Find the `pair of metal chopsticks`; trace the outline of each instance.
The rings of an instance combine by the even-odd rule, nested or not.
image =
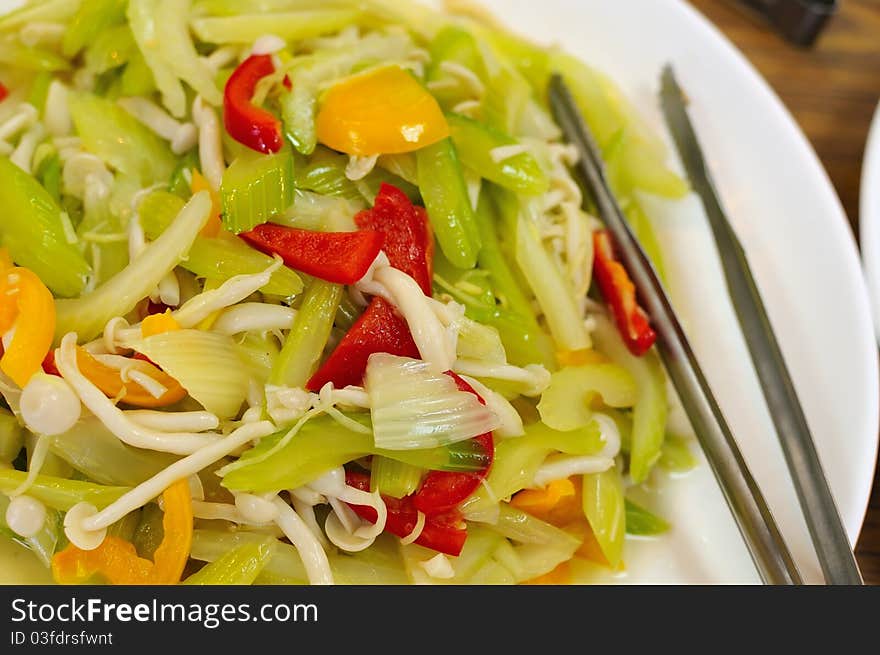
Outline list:
[[[562,78],[557,75],[551,81],[549,92],[551,108],[568,141],[577,147],[581,156],[578,167],[591,192],[601,217],[614,238],[622,262],[629,272],[658,337],[658,350],[763,581],[768,584],[802,584],[801,576],[758,486],[750,472],[651,263],[635,239],[609,186],[600,152]],[[780,354],[758,371],[783,365],[773,384],[788,380],[782,387],[792,392],[768,401],[773,416],[780,415],[779,423],[793,427],[780,433],[780,438],[802,445],[784,447],[799,493],[803,486],[814,491],[819,499],[822,485],[831,499],[820,468],[802,465],[803,460],[789,457],[789,451],[815,457],[808,431],[802,431],[800,424],[784,417],[802,415]],[[691,141],[676,139],[688,163],[699,162],[694,170],[688,169],[694,187],[708,206],[717,207],[716,221],[727,226],[725,239],[719,242],[719,251],[724,252],[734,243],[733,253],[743,253],[713,194],[709,180],[691,127]],[[817,548],[828,582],[860,583],[857,568],[853,576],[845,556],[855,562],[844,533],[842,545],[839,538],[820,540],[830,545],[830,550]],[[739,277],[751,282],[751,293],[738,293],[739,285],[727,281],[735,298],[745,298],[737,307],[738,314],[747,313],[750,302],[760,330],[746,333],[748,343],[768,340],[766,313],[754,308],[755,299],[760,300],[743,256],[736,256],[724,270],[745,266]],[[804,505],[809,525],[832,536],[840,521],[832,502]],[[682,118],[689,127],[680,90],[678,94],[679,113],[674,111],[676,98],[669,90],[673,80],[670,68],[664,76],[664,104],[679,120],[671,126],[674,132],[683,127]],[[811,475],[812,483],[799,481]],[[768,338],[775,345],[771,331]]]

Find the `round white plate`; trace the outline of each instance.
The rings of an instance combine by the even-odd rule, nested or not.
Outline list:
[[[851,541],[856,541],[868,500],[877,451],[878,419],[878,367],[868,299],[854,243],[842,207],[816,156],[784,106],[744,58],[713,26],[681,0],[484,0],[512,28],[544,43],[556,42],[614,77],[658,132],[664,128],[655,97],[662,65],[671,61],[691,101],[691,111],[724,203],[745,247],[790,368]],[[760,390],[725,291],[712,240],[699,201],[692,197],[676,204],[657,204],[652,216],[664,249],[670,291],[706,375],[807,581],[821,582],[821,575]],[[613,576],[594,568],[579,570],[581,580],[652,583],[758,583],[756,572],[707,465],[704,460],[696,470],[680,478],[658,474],[647,502],[674,524],[670,534],[651,540],[628,539],[625,572]]]
[[[860,207],[860,240],[865,273],[869,290],[874,316],[876,333],[880,340],[880,105],[878,105],[869,136],[864,157],[862,173]]]
[[[868,300],[855,244],[838,197],[809,143],[775,94],[735,47],[689,5],[679,0],[544,0],[540,2],[485,0],[485,4],[515,30],[546,43],[556,42],[614,78],[658,132],[666,133],[656,97],[662,65],[670,61],[691,102],[690,111],[724,204],[746,250],[793,377],[850,540],[856,542],[870,493],[878,442],[878,365]],[[651,216],[664,248],[670,293],[719,403],[807,581],[823,581],[775,433],[729,301],[712,240],[700,202],[692,197],[680,203],[659,203]],[[626,573],[612,578],[597,570],[583,570],[583,580],[630,582],[735,583],[759,580],[706,462],[685,477],[658,479],[650,501],[674,526],[671,534],[657,540],[628,540]]]

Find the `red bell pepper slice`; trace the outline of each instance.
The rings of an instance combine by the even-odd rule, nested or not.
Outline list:
[[[271,55],[251,55],[238,66],[227,81],[224,91],[224,124],[227,131],[235,140],[254,150],[265,154],[276,153],[281,149],[283,143],[281,121],[268,111],[253,104],[252,100],[256,86],[260,79],[274,73],[275,69]]]
[[[280,255],[287,266],[324,280],[339,284],[353,284],[364,276],[382,248],[384,237],[380,232],[365,230],[354,232],[317,232],[266,223],[238,235],[263,253]]]
[[[391,265],[412,277],[419,285],[427,296],[432,295],[432,267],[434,244],[426,210],[422,207],[415,206],[401,190],[387,183],[383,183],[377,195],[372,209],[362,211],[355,216],[355,221],[359,228],[380,231],[385,235],[383,250],[387,256]]]
[[[428,516],[433,516],[451,511],[476,491],[489,472],[494,456],[494,446],[492,433],[484,433],[473,438],[487,454],[488,461],[484,468],[477,471],[465,472],[431,471],[427,474],[422,484],[412,497],[415,508]],[[461,391],[473,393],[484,406],[486,401],[465,381],[451,370],[446,373],[452,377]]]
[[[650,326],[647,314],[637,303],[635,288],[626,270],[616,257],[610,233],[606,230],[595,231],[593,236],[595,253],[594,260],[594,275],[603,296],[613,312],[618,329],[629,350],[636,356],[642,356],[651,348],[656,340],[656,333]]]
[[[420,354],[413,340],[406,321],[398,314],[393,306],[381,297],[374,297],[368,307],[343,338],[322,366],[306,384],[308,390],[317,391],[328,382],[332,382],[337,389],[350,385],[358,385],[362,383],[368,360],[371,354],[381,352],[404,357],[419,358]]]
[[[7,88],[1,81],[0,84],[0,102],[2,102],[7,97],[9,93]]]
[[[456,510],[442,515],[426,516],[425,524],[415,543],[424,547],[453,556],[459,556],[467,537],[466,529],[462,527],[462,517]],[[402,538],[412,534],[418,520],[418,511],[414,505],[411,496],[400,499],[383,496],[387,510],[386,531]],[[346,471],[346,484],[363,491],[370,491],[370,478],[369,474],[353,471]],[[373,523],[377,520],[376,510],[370,506],[349,505],[358,516]]]

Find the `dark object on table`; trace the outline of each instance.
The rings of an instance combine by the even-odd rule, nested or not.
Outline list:
[[[837,0],[739,0],[743,4],[749,6],[767,17],[777,30],[788,40],[800,46],[808,46],[812,45],[830,17],[836,12],[838,5]]]

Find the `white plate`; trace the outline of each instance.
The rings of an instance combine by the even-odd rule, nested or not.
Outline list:
[[[864,268],[874,313],[875,327],[878,338],[880,340],[880,105],[878,105],[869,136],[864,157],[861,185],[860,214],[860,239]]]
[[[867,295],[855,248],[842,207],[817,157],[782,104],[739,52],[690,6],[677,0],[486,0],[485,4],[513,28],[545,43],[559,41],[565,48],[612,75],[660,132],[663,124],[655,99],[661,65],[671,60],[692,102],[691,110],[725,204],[745,246],[800,395],[851,541],[856,541],[869,495],[877,449],[878,421],[878,366]],[[692,197],[684,202],[658,207],[653,218],[665,251],[671,294],[723,410],[807,580],[821,582],[818,565],[746,350],[725,294],[723,279],[700,204]],[[658,479],[650,502],[673,523],[672,533],[659,540],[628,540],[626,573],[612,577],[614,582],[705,583],[757,583],[758,577],[705,461],[696,471],[679,478]],[[581,570],[583,581],[607,581],[609,575],[594,569]]]

